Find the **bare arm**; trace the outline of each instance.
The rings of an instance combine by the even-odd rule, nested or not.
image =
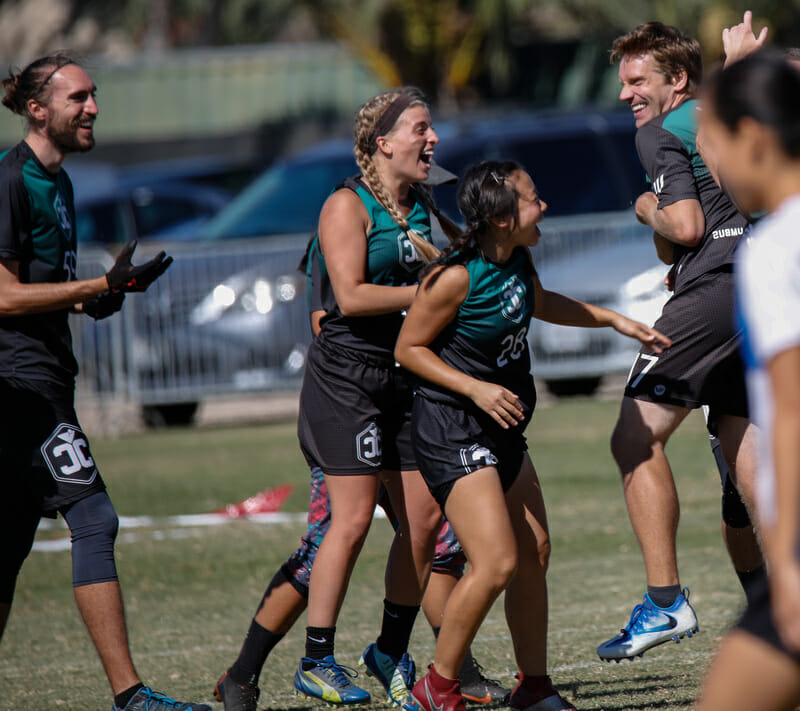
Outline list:
[[[705,218],[698,200],[692,199],[681,200],[658,210],[658,199],[653,192],[645,192],[637,200],[635,206],[636,215],[640,222],[647,225],[668,241],[691,248],[697,246],[701,241],[705,231]]]
[[[19,316],[55,311],[67,308],[75,308],[79,304],[108,290],[108,283],[105,276],[85,280],[56,283],[40,283],[30,284],[19,282],[19,262],[15,260],[0,259],[0,317]]]
[[[446,364],[431,350],[430,345],[455,316],[469,289],[469,276],[463,266],[452,266],[435,271],[424,280],[403,324],[395,347],[395,357],[401,365],[426,380],[470,399],[504,428],[517,424],[524,416],[518,397],[512,392],[501,386],[474,378]]]
[[[674,245],[675,244],[656,232],[653,232],[653,240],[656,250],[657,257],[665,264],[670,265],[675,264]]]
[[[368,215],[359,197],[350,190],[342,189],[330,196],[323,207],[319,224],[320,248],[325,257],[327,268],[338,306],[345,316],[368,316],[399,312],[411,305],[417,286],[394,287],[372,284],[366,281],[365,268],[367,257],[367,244],[366,235],[369,228]]]
[[[742,23],[722,30],[722,38],[725,55],[724,67],[726,67],[738,61],[759,50],[764,45],[769,30],[765,25],[756,38],[752,28],[752,12],[748,9],[744,14]]]
[[[777,524],[773,527],[765,528],[765,550],[770,566],[770,575],[774,606],[773,612],[779,632],[785,643],[795,651],[800,651],[800,562],[797,557],[796,545],[800,526],[800,410],[800,347],[794,347],[775,356],[768,364],[767,369],[775,408],[774,415],[773,451],[776,480]]]
[[[535,276],[536,301],[534,316],[540,320],[568,326],[597,327],[610,326],[622,334],[631,337],[652,348],[654,352],[661,353],[663,348],[671,345],[670,339],[647,325],[632,320],[615,311],[576,300],[556,292],[544,290],[537,276]]]

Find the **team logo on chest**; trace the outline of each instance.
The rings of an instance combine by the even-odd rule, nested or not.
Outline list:
[[[422,261],[413,243],[406,232],[400,232],[397,238],[398,244],[399,262],[402,267],[408,271],[416,271],[420,266]]]
[[[61,228],[65,235],[69,238],[71,238],[72,232],[72,225],[68,208],[66,202],[59,191],[56,191],[56,195],[54,201],[53,206]]]
[[[523,318],[525,314],[525,304],[527,292],[526,288],[518,276],[514,275],[504,282],[500,295],[503,317],[515,323],[519,323]]]

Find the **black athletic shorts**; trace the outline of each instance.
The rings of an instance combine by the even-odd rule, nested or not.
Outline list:
[[[736,628],[747,632],[778,650],[800,664],[800,654],[791,651],[786,647],[781,639],[773,620],[768,575],[764,575],[754,582],[750,597],[750,602],[736,625]]]
[[[90,451],[88,441],[81,429],[74,408],[74,387],[47,382],[0,378],[0,472],[3,494],[10,507],[1,507],[13,515],[14,505],[37,510],[44,516],[54,517],[59,509],[106,488]]]
[[[385,360],[356,351],[326,344],[322,345],[315,339],[309,350],[300,397],[298,435],[302,451],[310,467],[319,466],[326,475],[374,474],[384,469],[405,471],[417,469],[410,440],[412,390],[408,374],[391,360]]]
[[[625,395],[635,399],[675,405],[693,409],[708,404],[715,415],[724,414],[748,417],[744,368],[739,351],[740,335],[735,325],[733,273],[723,271],[704,275],[668,301],[654,327],[672,340],[672,346],[657,355],[644,345],[635,360],[629,374]]]
[[[419,468],[431,493],[443,509],[452,488],[457,480],[477,470],[493,465],[498,471],[504,492],[509,490],[519,474],[527,447],[524,433],[529,418],[515,427],[507,430],[503,429],[487,414],[475,408],[466,408],[417,395],[414,399],[412,414],[412,441]]]

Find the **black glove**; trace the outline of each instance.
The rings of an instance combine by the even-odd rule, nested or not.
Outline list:
[[[102,293],[95,297],[83,302],[83,312],[96,320],[104,319],[119,311],[122,307],[125,297],[125,293],[121,291],[108,291]]]
[[[131,263],[131,257],[137,245],[137,240],[132,240],[122,250],[119,254],[114,265],[106,275],[109,286],[112,291],[120,291],[129,292],[134,291],[143,292],[149,287],[151,283],[164,273],[173,260],[171,256],[166,256],[163,250],[146,263],[136,266]]]

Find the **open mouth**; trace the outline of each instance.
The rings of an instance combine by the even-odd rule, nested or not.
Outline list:
[[[420,156],[420,160],[428,170],[432,166],[433,156],[434,151],[432,149],[428,149],[421,152]]]
[[[631,108],[635,117],[639,117],[643,113],[647,106],[647,103],[639,103],[635,104],[631,104]]]

